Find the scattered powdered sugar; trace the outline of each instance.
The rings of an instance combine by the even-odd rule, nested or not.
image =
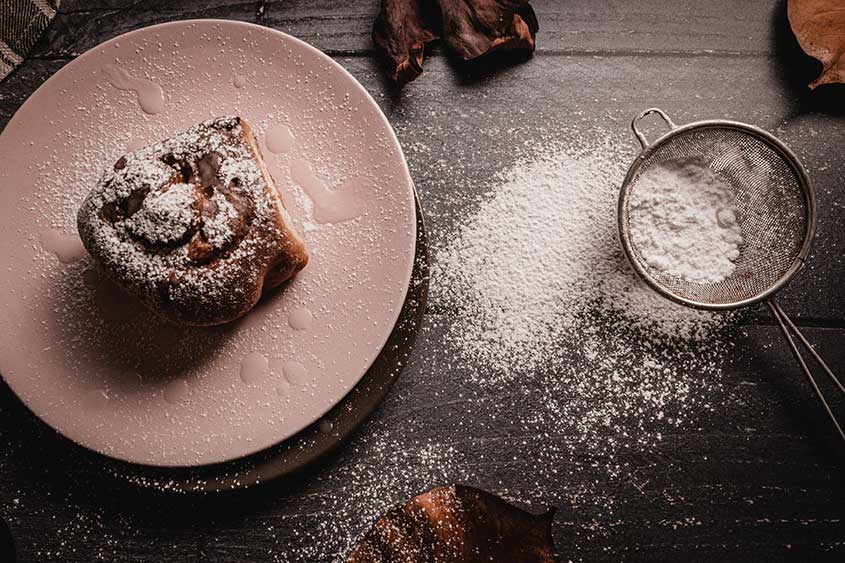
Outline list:
[[[702,421],[714,416],[725,397],[720,375],[731,345],[724,335],[732,315],[700,311],[677,305],[654,292],[631,270],[618,239],[616,206],[627,163],[633,156],[610,134],[605,142],[570,141],[564,146],[548,144],[533,148],[490,182],[481,205],[434,248],[431,308],[442,311],[427,337],[439,342],[424,363],[438,366],[446,374],[467,374],[466,411],[459,417],[483,435],[518,436],[504,457],[524,461],[524,478],[515,482],[510,472],[498,483],[495,469],[488,466],[452,467],[450,473],[470,472],[474,481],[511,491],[520,502],[542,506],[578,507],[605,522],[615,519],[617,499],[607,490],[638,485],[637,469],[630,459],[666,451],[665,437],[701,428]],[[582,540],[591,541],[614,532],[597,524],[595,529],[569,530]]]
[[[630,495],[613,492],[646,486],[635,461],[652,454],[659,459],[682,429],[693,432],[717,412],[724,395],[719,378],[728,343],[720,336],[726,317],[677,306],[647,289],[629,268],[616,235],[615,208],[626,159],[619,144],[575,144],[565,147],[542,147],[520,159],[490,182],[481,205],[447,233],[439,233],[433,250],[434,273],[427,319],[420,333],[412,367],[374,421],[351,443],[343,457],[315,482],[309,496],[321,499],[318,518],[292,516],[273,529],[272,561],[341,561],[379,515],[393,506],[435,486],[458,482],[483,488],[537,512],[549,506],[593,516],[595,522],[574,526],[562,515],[554,526],[555,536],[566,535],[570,558],[579,559],[578,550],[608,541]],[[440,443],[418,443],[419,437],[445,433]]]
[[[320,495],[319,515],[315,518],[311,515],[286,518],[279,527],[284,534],[293,531],[293,537],[280,542],[277,548],[271,550],[272,561],[279,563],[295,563],[303,561],[345,562],[350,551],[371,525],[387,510],[435,486],[469,478],[469,474],[461,474],[455,467],[468,464],[462,454],[445,439],[440,442],[417,443],[412,449],[404,440],[397,440],[393,430],[382,427],[351,449],[356,456],[350,463],[342,463],[321,479],[320,485],[341,493]]]
[[[452,226],[432,234],[433,277],[427,315],[409,368],[376,416],[324,466],[315,466],[302,487],[294,486],[289,496],[266,501],[291,505],[279,515],[268,509],[250,515],[250,526],[263,531],[262,542],[243,546],[244,556],[278,562],[341,561],[378,516],[396,504],[433,487],[457,482],[484,488],[537,512],[550,505],[562,510],[553,528],[557,539],[566,537],[567,556],[575,560],[621,540],[614,526],[626,512],[626,505],[647,482],[640,472],[643,462],[672,464],[666,455],[682,432],[696,432],[724,399],[719,376],[728,345],[721,336],[726,317],[677,306],[654,293],[639,281],[626,262],[616,234],[616,200],[628,157],[623,145],[612,140],[603,145],[574,141],[566,146],[534,147],[486,185],[480,205]],[[658,506],[684,502],[679,492],[648,491]],[[214,526],[209,543],[241,533],[236,526]],[[567,511],[578,511],[578,519],[567,519]],[[169,489],[168,484],[139,484]],[[130,513],[126,529],[135,524]]]
[[[616,202],[624,168],[624,160],[609,155],[611,147],[553,148],[517,164],[501,175],[489,200],[483,203],[479,212],[462,227],[449,245],[436,254],[434,291],[462,313],[449,330],[451,337],[457,339],[468,358],[493,366],[493,370],[511,374],[532,370],[561,351],[574,334],[581,343],[591,328],[613,329],[616,340],[638,338],[705,340],[723,317],[678,306],[653,292],[633,274],[622,252],[616,229]]]
[[[633,186],[629,202],[631,240],[636,251],[649,266],[661,272],[693,282],[707,284],[717,283],[732,275],[743,239],[740,225],[738,221],[734,190],[729,184],[719,178],[706,162],[696,159],[669,160],[646,170]]]

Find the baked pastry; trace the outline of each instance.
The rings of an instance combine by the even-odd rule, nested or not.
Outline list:
[[[85,198],[78,213],[78,229],[85,248],[120,286],[176,322],[193,325],[223,324],[243,316],[255,305],[265,288],[275,287],[295,275],[309,260],[302,238],[291,228],[291,220],[262,158],[256,140],[246,122],[238,117],[222,117],[203,122],[166,140],[120,157]]]

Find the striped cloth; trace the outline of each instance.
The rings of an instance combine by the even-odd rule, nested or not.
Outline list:
[[[54,17],[59,6],[61,0],[0,0],[0,81],[16,67],[23,62],[25,57]]]

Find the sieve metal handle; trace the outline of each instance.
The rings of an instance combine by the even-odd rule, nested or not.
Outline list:
[[[777,302],[773,299],[768,299],[766,303],[772,312],[795,357],[829,417],[833,423],[841,438],[845,441],[845,432],[834,414],[823,393],[820,389],[810,369],[802,355],[793,337],[793,333],[826,374],[844,395],[845,387],[828,366],[797,327],[789,318]]]
[[[649,108],[642,112],[632,120],[631,127],[635,135],[639,141],[643,149],[647,148],[650,144],[643,133],[637,128],[637,123],[645,117],[651,114],[655,114],[659,115],[669,128],[671,130],[676,129],[677,126],[665,112],[658,108]]]

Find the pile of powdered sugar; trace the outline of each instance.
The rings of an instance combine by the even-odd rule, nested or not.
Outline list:
[[[462,312],[449,331],[467,357],[493,366],[494,371],[513,373],[529,370],[560,353],[575,336],[582,344],[591,327],[602,327],[619,340],[636,332],[638,338],[664,340],[705,340],[723,317],[678,306],[655,293],[636,277],[626,260],[618,239],[616,223],[616,203],[624,169],[624,158],[617,157],[612,146],[572,146],[544,149],[507,170],[497,180],[488,199],[435,256],[434,294]]]
[[[743,239],[740,225],[737,219],[736,197],[732,186],[719,178],[706,162],[696,159],[669,160],[646,170],[633,185],[629,201],[629,220],[631,240],[636,251],[649,266],[659,271],[692,282],[709,284],[721,282],[733,273]]]

